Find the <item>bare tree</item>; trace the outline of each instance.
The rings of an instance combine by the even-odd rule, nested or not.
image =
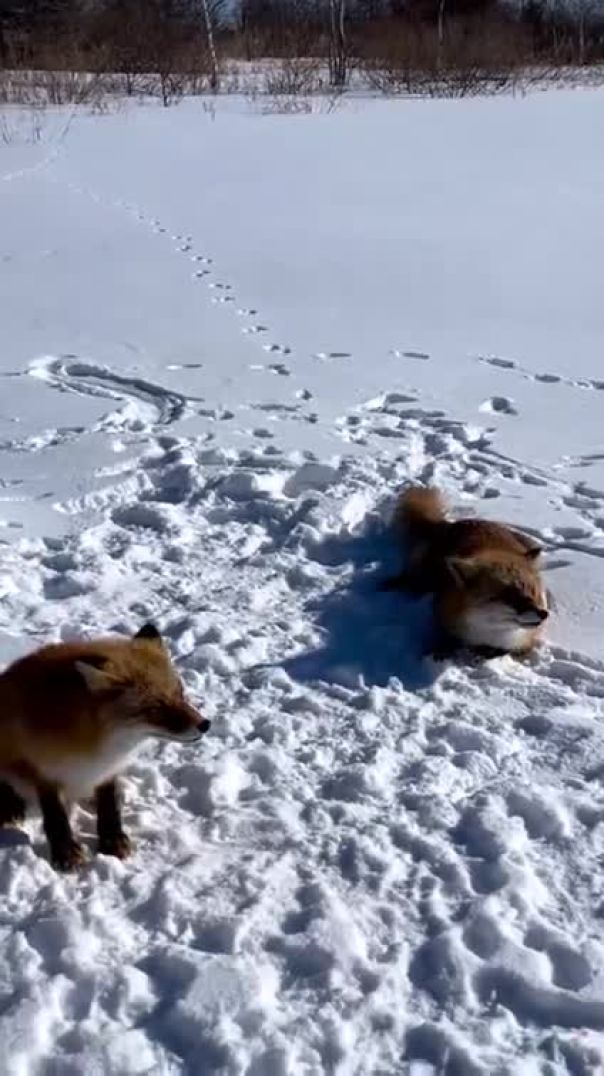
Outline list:
[[[345,22],[346,16],[346,0],[329,0],[330,6],[330,34],[329,55],[330,81],[331,85],[340,88],[346,85],[348,74],[348,58]]]
[[[444,41],[444,30],[445,10],[446,0],[438,0],[437,29],[437,50],[438,66],[441,66]]]
[[[213,12],[210,6],[209,0],[201,0],[203,15],[207,37],[208,47],[210,62],[210,87],[213,93],[218,92],[219,86],[219,68],[215,41]]]

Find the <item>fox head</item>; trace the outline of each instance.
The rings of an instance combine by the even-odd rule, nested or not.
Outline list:
[[[454,557],[448,559],[446,567],[458,596],[459,605],[464,607],[466,617],[478,618],[489,624],[491,631],[499,629],[508,631],[515,629],[534,630],[544,623],[549,614],[547,595],[536,562],[541,550],[531,548],[523,555],[501,557],[494,554],[464,558]]]
[[[94,698],[98,710],[107,724],[129,725],[134,734],[154,736],[181,742],[195,742],[210,729],[210,721],[206,719],[185,699],[182,685],[161,637],[154,625],[148,623],[130,640],[107,646],[76,661],[76,668],[88,691]]]

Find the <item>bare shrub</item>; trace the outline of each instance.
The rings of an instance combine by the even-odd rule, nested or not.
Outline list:
[[[280,114],[284,115],[305,114],[310,114],[313,110],[313,104],[311,99],[307,97],[296,95],[294,96],[281,94],[276,96],[269,96],[262,99],[261,110],[264,115],[271,115]]]
[[[35,145],[43,141],[46,128],[46,113],[44,107],[34,105],[26,108],[19,106],[10,106],[4,112],[0,113],[0,140],[4,145],[21,144]]]
[[[309,95],[317,92],[322,88],[321,67],[320,62],[307,59],[293,58],[287,58],[272,62],[267,68],[264,74],[263,92],[276,97],[283,96],[295,97],[301,95]]]
[[[97,107],[108,91],[108,85],[103,75],[72,70],[0,70],[0,102],[10,104],[23,104],[35,107],[73,105],[86,104]]]
[[[482,19],[450,19],[441,38],[442,27],[416,23],[386,27],[379,41],[359,63],[364,77],[372,88],[386,94],[399,93],[428,96],[460,97],[502,92],[515,86],[529,66],[530,54],[519,26],[504,20],[497,21],[490,15]]]

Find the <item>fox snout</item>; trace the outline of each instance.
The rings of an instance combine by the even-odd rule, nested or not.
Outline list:
[[[150,731],[157,736],[179,742],[194,742],[200,739],[211,728],[211,722],[187,703],[183,703],[176,705],[162,705],[153,713],[150,723]]]
[[[545,621],[549,617],[549,612],[546,608],[535,606],[522,612],[518,616],[518,620],[527,627],[536,627]]]
[[[210,721],[206,719],[201,719],[196,726],[187,728],[181,733],[168,734],[169,738],[172,738],[179,742],[185,743],[198,742],[209,729],[211,725]]]
[[[183,735],[175,737],[182,742],[197,742],[207,733],[211,726],[211,722],[207,719],[201,718],[193,729],[186,732]]]

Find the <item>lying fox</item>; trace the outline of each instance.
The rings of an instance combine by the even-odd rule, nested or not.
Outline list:
[[[180,681],[157,629],[148,623],[131,639],[115,638],[49,645],[13,663],[0,677],[0,826],[24,821],[27,798],[37,797],[54,867],[70,870],[85,862],[84,848],[73,836],[66,808],[71,801],[95,795],[99,852],[125,859],[131,851],[130,840],[123,830],[116,776],[124,769],[132,752],[146,737],[154,736],[187,743],[198,741],[211,725],[185,700]]]
[[[537,565],[540,549],[525,536],[502,524],[476,519],[449,520],[440,494],[436,489],[416,487],[402,492],[397,505],[394,519],[405,539],[408,552],[408,568],[386,584],[388,589],[399,587],[417,595],[431,592],[434,596],[436,629],[442,643],[468,646],[487,655],[527,652],[539,643],[544,623],[549,615],[547,595]]]

